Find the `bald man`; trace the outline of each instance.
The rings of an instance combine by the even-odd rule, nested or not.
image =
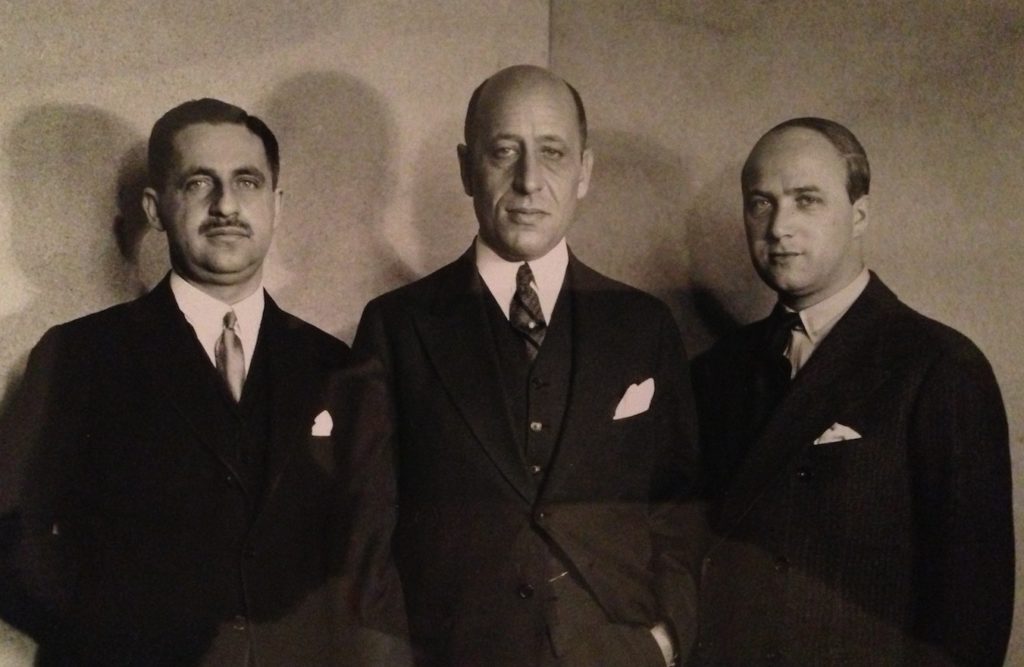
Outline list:
[[[577,91],[541,67],[517,66],[497,72],[473,92],[466,114],[465,143],[457,148],[464,189],[472,199],[480,230],[465,255],[423,279],[372,301],[365,310],[353,347],[377,359],[393,415],[389,437],[398,457],[399,515],[394,545],[407,603],[412,638],[420,665],[596,665],[665,667],[690,648],[694,631],[696,542],[690,514],[696,462],[692,400],[680,335],[666,307],[657,299],[594,272],[573,255],[564,241],[578,202],[587,193],[593,158],[587,146],[585,111]]]
[[[1002,665],[1013,609],[1014,560],[1007,422],[998,386],[984,355],[965,336],[906,307],[864,264],[862,242],[868,229],[870,169],[863,146],[845,126],[820,118],[796,118],[771,129],[753,148],[742,173],[746,233],[753,265],[780,301],[771,316],[729,335],[694,363],[703,450],[715,496],[709,513],[712,545],[703,565],[698,665]]]

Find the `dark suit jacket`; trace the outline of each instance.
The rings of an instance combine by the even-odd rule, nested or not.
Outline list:
[[[383,366],[384,388],[394,411],[392,440],[399,460],[400,512],[394,543],[414,641],[431,661],[457,665],[532,664],[525,647],[517,647],[523,578],[515,554],[517,535],[536,530],[570,561],[612,622],[648,627],[663,619],[674,628],[676,643],[685,650],[693,641],[695,602],[694,573],[699,554],[683,502],[694,492],[696,460],[690,387],[678,330],[664,305],[653,297],[599,275],[571,256],[564,289],[572,289],[573,354],[568,404],[554,460],[539,491],[530,484],[503,393],[496,347],[484,306],[491,296],[476,271],[472,251],[424,279],[373,300],[366,308],[354,343],[355,351],[369,353]],[[613,422],[615,408],[628,386],[653,377],[657,386],[650,411]]]
[[[355,457],[361,465],[392,465],[373,458],[348,429],[355,406],[344,400],[359,371],[344,367],[349,353],[344,343],[280,310],[268,296],[252,366],[266,356],[271,405],[265,488],[254,488],[236,468],[236,413],[211,363],[179,310],[166,279],[147,296],[51,329],[32,352],[24,382],[3,420],[0,477],[1,616],[39,640],[41,661],[72,664],[133,665],[243,664],[250,640],[256,665],[356,664],[351,642],[382,623],[360,617],[364,600],[375,615],[388,595],[400,603],[400,594],[388,588],[386,569],[366,566],[382,556],[368,547],[381,517],[364,514],[363,490],[349,473]],[[315,416],[328,408],[335,423],[334,438],[310,435]],[[381,577],[362,580],[364,571]]]
[[[695,361],[694,370],[704,451],[714,503],[711,511],[712,543],[703,565],[698,664],[891,665],[998,665],[1005,653],[1012,615],[1014,564],[1007,426],[1003,405],[991,368],[978,349],[964,336],[909,309],[873,275],[867,287],[796,376],[786,396],[758,437],[744,440],[746,392],[753,382],[757,342],[764,337],[763,320],[730,335]],[[853,428],[861,439],[818,445],[811,444],[835,422]]]

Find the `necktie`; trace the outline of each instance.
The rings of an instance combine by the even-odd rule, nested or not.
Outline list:
[[[801,323],[799,313],[786,311],[781,305],[776,307],[767,322],[766,331],[751,392],[750,414],[752,431],[755,435],[764,425],[779,403],[789,384],[792,368],[789,359],[784,355],[789,345],[792,331]]]
[[[516,290],[510,304],[509,315],[511,326],[523,336],[528,357],[531,362],[535,359],[544,338],[546,330],[546,324],[537,294],[533,288],[534,276],[528,263],[523,263],[518,269],[516,277]]]
[[[244,351],[240,340],[235,329],[237,325],[237,317],[233,310],[229,310],[223,317],[223,330],[215,345],[216,368],[223,378],[236,402],[240,400],[245,379]]]

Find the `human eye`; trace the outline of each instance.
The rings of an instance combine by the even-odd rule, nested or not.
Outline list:
[[[770,201],[766,198],[762,196],[752,196],[747,199],[746,207],[749,215],[756,216],[760,216],[765,214],[770,211],[772,206]]]
[[[508,144],[497,144],[491,148],[490,155],[493,159],[501,161],[507,160],[516,157],[518,154],[518,149],[514,145]]]
[[[183,182],[182,189],[186,194],[200,194],[209,191],[212,187],[212,178],[203,175],[191,176]]]
[[[244,189],[255,190],[260,189],[263,184],[263,179],[255,175],[243,175],[236,179],[238,186]]]
[[[541,148],[540,152],[546,158],[558,160],[565,156],[565,150],[559,147],[549,145]]]
[[[822,199],[818,196],[807,193],[802,193],[796,197],[795,201],[800,208],[808,208],[821,203]]]

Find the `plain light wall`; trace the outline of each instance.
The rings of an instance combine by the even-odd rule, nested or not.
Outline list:
[[[168,269],[164,235],[147,230],[138,200],[144,185],[145,142],[153,123],[165,111],[185,100],[209,95],[233,102],[264,118],[281,141],[284,212],[267,265],[266,284],[283,308],[350,342],[364,304],[376,295],[422,275],[461,254],[469,246],[476,227],[470,199],[462,192],[456,155],[466,103],[475,85],[499,68],[518,63],[547,64],[549,6],[545,0],[430,2],[411,0],[325,2],[213,1],[75,3],[47,0],[28,3],[0,2],[0,328],[0,396],[5,396],[22,371],[29,350],[48,327],[134,297],[156,283]],[[0,627],[0,665],[30,664],[31,647]]]
[[[992,360],[1010,412],[1015,471],[1024,468],[1024,365],[1017,333],[1024,330],[1020,228],[1024,119],[1022,12],[1010,1],[961,10],[958,3],[837,10],[788,1],[771,3],[571,0],[274,2],[139,2],[71,3],[48,1],[0,4],[0,329],[0,394],[15,382],[30,348],[47,327],[139,295],[167,269],[163,235],[146,231],[137,202],[141,191],[146,137],[157,116],[185,99],[209,95],[232,101],[265,118],[281,140],[286,211],[268,265],[267,285],[282,306],[349,341],[364,303],[374,295],[427,273],[464,251],[475,229],[470,203],[461,190],[455,153],[468,94],[487,74],[516,62],[549,63],[579,88],[587,104],[596,156],[594,182],[570,241],[580,256],[600,270],[658,293],[674,307],[691,353],[704,349],[721,331],[764,314],[772,299],[749,267],[740,224],[738,167],[762,131],[793,114],[826,114],[849,125],[866,145],[874,172],[868,261],[906,302],[970,335]],[[28,648],[0,631],[0,665],[21,665]],[[1020,632],[1014,633],[1009,664],[1024,663]]]
[[[775,299],[752,270],[743,234],[739,176],[741,164],[760,135],[786,118],[809,115],[829,117],[850,127],[865,146],[872,166],[871,220],[866,247],[867,263],[907,304],[966,333],[984,352],[994,367],[1009,415],[1014,479],[1020,481],[1024,470],[1024,148],[1024,7],[1018,2],[839,3],[634,0],[554,0],[552,16],[551,67],[577,86],[587,104],[595,163],[590,192],[571,235],[574,249],[599,269],[659,294],[675,308],[691,355],[705,349],[720,333],[766,315]],[[1016,624],[1006,664],[1024,666],[1024,586],[1018,576]],[[1015,492],[1016,535],[1024,535],[1024,486],[1018,483]],[[1017,563],[1024,562],[1019,538]]]

